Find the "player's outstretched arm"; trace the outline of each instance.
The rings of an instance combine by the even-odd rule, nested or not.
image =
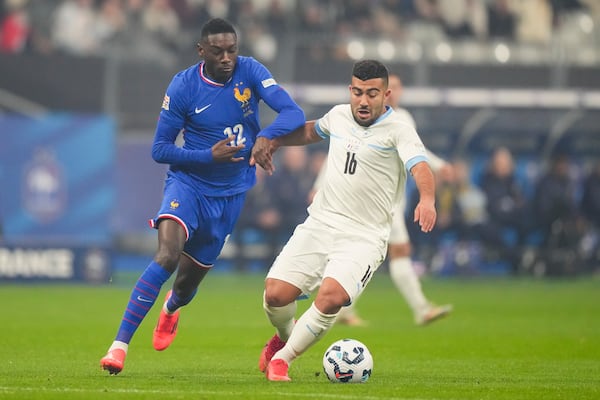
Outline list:
[[[324,139],[316,133],[317,132],[315,128],[316,120],[307,121],[304,125],[286,135],[281,136],[274,139],[274,145],[277,148],[283,146],[293,146],[304,145],[318,142]]]
[[[429,166],[426,162],[419,162],[413,166],[410,172],[414,177],[419,195],[419,201],[414,211],[414,222],[418,222],[420,227],[423,232],[430,232],[435,225],[437,215],[435,207],[435,182],[433,174]]]
[[[275,171],[272,161],[272,156],[279,147],[284,146],[294,146],[315,143],[322,140],[315,130],[315,120],[307,122],[302,126],[287,134],[270,140],[263,137],[259,137],[254,145],[250,165],[259,164],[270,176]]]

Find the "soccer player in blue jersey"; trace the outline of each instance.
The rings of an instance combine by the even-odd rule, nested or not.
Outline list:
[[[268,148],[271,139],[288,133],[304,124],[304,113],[283,88],[278,85],[267,68],[253,58],[238,56],[237,34],[231,24],[221,19],[212,19],[202,27],[198,51],[202,61],[175,75],[167,89],[163,102],[152,148],[152,157],[156,162],[170,164],[166,179],[162,204],[155,218],[150,221],[151,226],[158,230],[158,249],[153,259],[135,284],[114,341],[100,362],[102,369],[117,375],[123,368],[129,344],[136,330],[155,302],[163,284],[177,271],[172,289],[167,294],[153,337],[153,345],[156,350],[164,350],[171,344],[177,331],[179,308],[189,303],[193,298],[201,281],[214,264],[240,213],[246,193],[255,183],[255,165],[250,163],[254,153]],[[259,124],[259,103],[261,99],[278,114],[272,123],[262,130]],[[175,143],[180,131],[184,136],[184,145],[180,148]]]

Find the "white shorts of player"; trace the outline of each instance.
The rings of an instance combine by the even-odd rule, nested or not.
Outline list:
[[[339,282],[349,295],[351,302],[360,295],[385,257],[387,244],[383,241],[376,242],[371,238],[332,228],[308,216],[304,223],[298,226],[268,272],[267,277],[282,280],[295,286],[301,290],[304,295],[310,295],[321,285],[321,281],[326,277],[332,278]]]

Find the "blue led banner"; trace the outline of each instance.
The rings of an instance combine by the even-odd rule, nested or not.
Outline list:
[[[109,273],[112,241],[112,220],[115,197],[115,123],[107,116],[54,114],[36,119],[0,114],[0,179],[2,186],[0,193],[0,279],[23,280],[34,279],[104,281]]]
[[[59,114],[36,119],[14,116],[0,116],[0,178],[3,189],[0,195],[0,223],[2,227],[2,240],[8,243],[35,244],[107,245],[111,240],[111,216],[115,195],[113,174],[115,154],[115,125],[110,118],[103,116],[76,116],[65,114]]]

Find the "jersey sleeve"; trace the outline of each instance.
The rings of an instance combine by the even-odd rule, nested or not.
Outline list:
[[[405,124],[404,125],[400,133],[397,145],[397,149],[400,157],[404,163],[406,170],[409,171],[416,164],[423,161],[428,161],[426,149],[416,131],[411,127]]]
[[[162,123],[174,128],[180,129],[184,127],[189,101],[189,94],[185,82],[184,75],[180,73],[174,76],[166,91],[159,117]]]
[[[253,80],[253,85],[262,100],[272,109],[278,113],[273,122],[259,132],[258,137],[265,137],[269,139],[284,135],[299,127],[305,123],[305,115],[303,111],[284,88],[280,86],[266,67],[254,59],[251,59],[250,74]]]
[[[315,124],[315,130],[321,138],[326,139],[330,136],[330,127],[332,116],[336,109],[335,107],[321,117]]]
[[[172,80],[167,89],[160,112],[152,147],[152,157],[156,162],[174,165],[192,165],[209,163],[213,161],[211,148],[199,150],[188,150],[180,147],[175,144],[178,134],[185,125],[185,121],[189,102],[189,93],[186,89],[186,84],[183,73],[178,73]]]

